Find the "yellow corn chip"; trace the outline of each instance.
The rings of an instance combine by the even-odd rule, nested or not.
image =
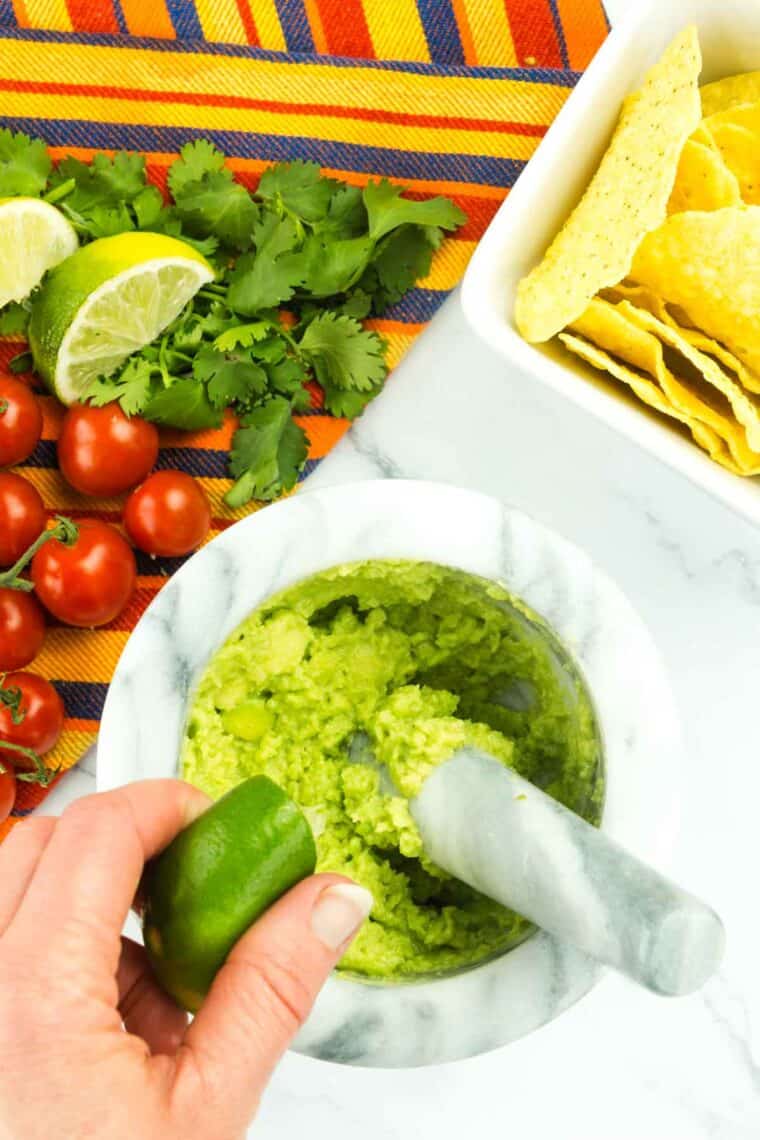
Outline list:
[[[760,146],[760,104],[751,116],[733,117],[746,108],[737,108],[705,120],[725,166],[734,175],[739,187],[742,199],[746,204],[760,205],[760,157],[758,153]]]
[[[751,72],[736,75],[705,85],[700,91],[703,115],[706,117],[737,105],[752,103],[760,101],[760,72]]]
[[[629,387],[642,401],[655,410],[689,428],[696,443],[708,453],[710,457],[735,473],[741,473],[729,454],[724,442],[712,429],[680,412],[670,404],[656,384],[592,344],[573,334],[560,333],[559,338],[566,348],[598,370],[606,372]]]
[[[760,401],[747,392],[711,357],[692,346],[680,330],[660,320],[645,310],[639,309],[624,300],[619,307],[623,313],[642,328],[653,333],[664,344],[674,349],[695,367],[704,379],[727,399],[735,417],[745,430],[748,445],[754,452],[760,452]]]
[[[720,152],[692,138],[686,140],[680,157],[675,182],[667,207],[668,215],[688,210],[711,210],[740,203],[742,199],[739,183],[735,174],[729,169]]]
[[[635,256],[630,276],[638,283],[646,286],[669,305],[677,305],[687,316],[689,323],[722,343],[754,373],[760,371],[760,206],[739,206],[708,212],[689,212],[672,215],[657,229],[644,238]]]
[[[718,362],[735,374],[740,384],[749,392],[760,394],[760,375],[751,371],[731,352],[722,344],[698,330],[685,324],[685,316],[675,305],[670,310],[660,297],[644,286],[623,282],[611,288],[603,291],[603,298],[615,302],[626,300],[638,308],[642,308],[679,331],[691,345],[700,351],[716,358]]]
[[[599,290],[626,277],[640,239],[663,220],[683,145],[700,121],[700,104],[697,83],[701,60],[696,30],[693,26],[686,28],[670,45],[658,63],[649,71],[640,90],[625,99],[615,133],[586,192],[536,268],[520,282],[514,316],[521,335],[531,342],[547,341],[581,314]]]
[[[760,454],[749,447],[745,431],[733,416],[731,405],[723,395],[703,382],[696,384],[676,375],[666,364],[662,342],[653,332],[648,331],[633,319],[629,302],[615,305],[596,297],[584,314],[572,326],[573,331],[579,333],[588,341],[656,380],[666,399],[673,408],[687,418],[688,423],[698,421],[717,433],[726,443],[737,466],[746,474],[760,473]],[[683,372],[689,373],[694,370],[687,365]]]

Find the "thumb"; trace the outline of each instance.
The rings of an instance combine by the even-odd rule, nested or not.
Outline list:
[[[274,1067],[307,1017],[322,986],[370,912],[373,903],[371,892],[336,875],[317,875],[301,883],[280,900],[235,944],[185,1037],[183,1051],[192,1055],[191,1070],[203,1090],[204,1108],[212,1108],[219,1128],[219,1114],[242,1126],[250,1121]]]

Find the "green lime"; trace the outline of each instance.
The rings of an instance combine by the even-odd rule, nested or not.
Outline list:
[[[143,931],[146,950],[162,987],[185,1009],[196,1011],[234,944],[267,908],[299,881],[314,872],[317,851],[309,824],[297,805],[268,777],[259,776],[248,779],[229,792],[175,838],[146,869]]]
[[[203,285],[213,280],[214,273],[208,262],[187,243],[169,236],[145,232],[130,232],[96,240],[78,251],[50,272],[33,304],[28,334],[36,370],[64,404],[75,403],[96,377],[111,374],[130,355],[155,339]]]
[[[25,300],[42,279],[46,272],[73,253],[79,247],[76,232],[64,216],[53,206],[41,200],[26,197],[0,199],[0,248],[4,252],[0,261],[0,308],[12,301],[19,302]]]

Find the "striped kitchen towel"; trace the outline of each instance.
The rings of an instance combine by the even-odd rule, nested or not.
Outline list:
[[[186,141],[208,136],[227,154],[238,178],[251,187],[272,160],[315,159],[328,173],[359,185],[378,175],[407,185],[414,196],[448,195],[464,210],[468,222],[438,250],[429,277],[379,319],[367,322],[388,340],[391,365],[396,364],[459,279],[479,238],[607,32],[602,0],[0,0],[0,125],[44,138],[57,159],[68,152],[87,159],[95,148],[146,151],[150,178],[163,188],[168,165]],[[131,628],[179,561],[138,557],[139,587],[127,611],[109,626],[93,633],[51,624],[45,646],[32,668],[54,681],[66,704],[65,731],[49,762],[69,768],[95,738],[108,683]],[[220,430],[191,434],[164,432],[159,466],[184,469],[201,480],[213,505],[213,535],[241,516],[222,505],[232,420]],[[50,512],[119,520],[122,500],[85,501],[64,483],[55,466],[55,443],[62,411],[52,398],[44,397],[44,436],[22,473],[38,487]],[[309,473],[346,430],[347,423],[324,414],[315,388],[313,407],[301,419],[312,444],[304,475]],[[45,795],[37,786],[21,785],[13,820],[27,814]],[[0,367],[23,346],[0,342]]]

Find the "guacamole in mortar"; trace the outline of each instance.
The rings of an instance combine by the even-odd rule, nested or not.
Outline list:
[[[216,798],[250,775],[264,773],[282,786],[305,810],[317,838],[318,870],[343,873],[372,891],[375,903],[371,917],[342,960],[341,969],[370,977],[398,980],[470,966],[512,947],[533,929],[528,922],[444,873],[427,858],[407,804],[434,767],[467,742],[483,748],[589,820],[598,822],[601,801],[600,750],[591,703],[577,671],[542,622],[496,583],[432,563],[378,560],[335,567],[301,582],[268,600],[243,622],[211,660],[199,684],[189,716],[183,752],[183,776]],[[360,761],[370,753],[387,771],[398,794],[392,794],[378,767]]]

